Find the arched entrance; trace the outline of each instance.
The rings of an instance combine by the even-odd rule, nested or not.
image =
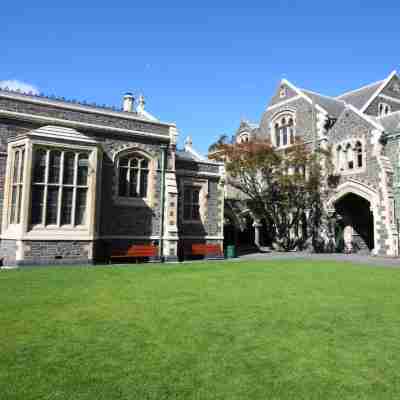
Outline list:
[[[335,212],[336,222],[335,233],[337,250],[347,252],[371,252],[374,248],[374,220],[369,201],[353,193],[349,193],[339,199],[335,204]]]
[[[375,253],[377,237],[376,230],[376,223],[374,213],[377,202],[377,192],[364,184],[356,181],[351,180],[342,184],[337,188],[336,193],[328,202],[328,207],[333,215],[335,223],[335,234],[336,250],[342,252],[354,252]]]

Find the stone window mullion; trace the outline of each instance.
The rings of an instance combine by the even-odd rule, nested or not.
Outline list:
[[[77,172],[78,166],[78,160],[79,154],[75,152],[74,167],[73,186],[72,206],[71,215],[71,225],[75,227],[76,225],[76,208],[77,188],[77,176],[78,170]]]
[[[45,177],[44,184],[44,190],[42,219],[42,223],[45,227],[47,224],[47,206],[48,186],[48,176],[49,170],[50,152],[48,149],[46,152],[46,159],[45,174],[44,179]]]
[[[65,152],[63,151],[61,153],[60,162],[60,166],[59,187],[58,201],[57,210],[57,227],[61,226],[61,222],[62,206],[63,190],[64,170],[64,162]]]

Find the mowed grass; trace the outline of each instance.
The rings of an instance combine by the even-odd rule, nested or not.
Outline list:
[[[75,399],[202,399],[400,399],[400,269],[366,267],[336,263],[286,260],[266,262],[201,263],[178,265],[146,265],[140,266],[24,269],[0,272],[0,399]]]

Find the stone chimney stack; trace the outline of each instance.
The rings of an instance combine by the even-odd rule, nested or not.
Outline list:
[[[192,138],[189,136],[187,136],[186,140],[185,138],[184,146],[184,150],[190,152],[192,149]]]
[[[143,95],[142,94],[139,98],[139,102],[137,107],[137,111],[139,114],[144,112],[145,110],[145,99]]]
[[[132,94],[132,93],[129,92],[125,94],[123,98],[123,111],[126,112],[133,112],[134,98]]]

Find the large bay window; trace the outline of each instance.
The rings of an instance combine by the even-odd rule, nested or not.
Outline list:
[[[33,156],[32,187],[31,214],[31,224],[46,226],[50,225],[57,226],[68,226],[72,227],[86,224],[88,185],[88,171],[89,153],[86,151],[76,151],[38,147],[34,147]]]
[[[10,239],[43,240],[90,240],[96,235],[96,205],[97,181],[96,177],[101,158],[101,150],[95,140],[91,139],[72,129],[52,126],[46,126],[10,140],[8,147],[7,168],[4,189],[4,202],[2,224],[2,237]]]

